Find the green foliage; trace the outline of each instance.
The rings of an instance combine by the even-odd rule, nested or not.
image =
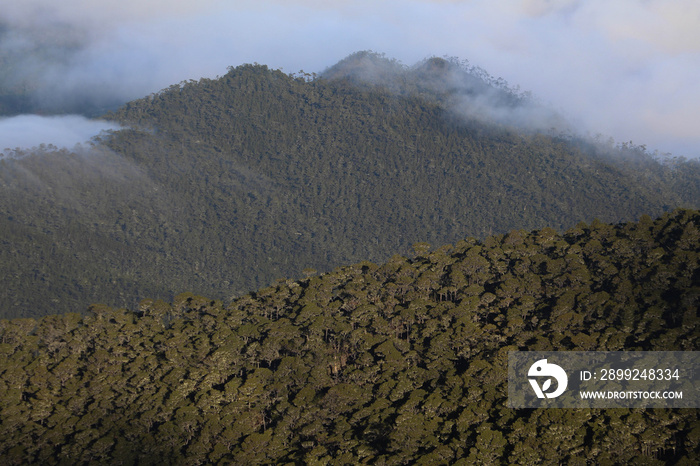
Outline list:
[[[526,133],[515,128],[454,115],[447,69],[456,66],[435,58],[413,72],[379,56],[365,53],[350,57],[317,79],[295,77],[254,64],[232,68],[222,78],[186,82],[127,104],[108,116],[128,127],[103,137],[104,147],[70,151],[41,147],[30,153],[10,153],[0,160],[0,315],[7,317],[37,317],[51,313],[81,311],[94,302],[133,307],[142,296],[171,301],[176,291],[186,289],[216,299],[228,299],[268,285],[280,277],[303,277],[302,270],[327,272],[335,267],[364,260],[383,262],[396,252],[409,256],[412,244],[436,244],[454,243],[468,236],[479,238],[518,229],[565,228],[596,217],[609,223],[662,213],[677,206],[696,207],[700,194],[698,163],[678,161],[663,165],[630,145],[610,156],[607,149],[576,139]],[[471,68],[472,89],[496,89],[514,106],[522,99],[479,71]],[[374,70],[374,84],[366,82],[361,66]],[[457,285],[447,284],[436,292],[447,298]],[[483,276],[469,273],[470,284],[483,285]],[[510,235],[507,248],[519,247],[517,235]],[[464,273],[481,266],[477,256]]]
[[[366,262],[296,281],[282,281],[224,304],[189,293],[179,294],[171,303],[144,299],[135,311],[96,305],[84,316],[72,314],[0,321],[0,454],[3,464],[104,464],[291,463],[498,463],[523,464],[562,462],[694,464],[700,454],[698,410],[577,409],[573,410],[513,410],[505,408],[508,350],[698,350],[697,310],[700,306],[699,211],[676,210],[654,221],[646,217],[635,223],[579,225],[562,234],[550,229],[511,232],[481,241],[470,239],[410,258],[395,256],[380,266]]]

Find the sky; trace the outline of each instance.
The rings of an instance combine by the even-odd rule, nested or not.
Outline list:
[[[0,0],[0,53],[13,57],[12,66],[0,71],[0,79],[13,84],[28,78],[42,81],[35,98],[58,105],[87,100],[109,104],[139,98],[184,80],[225,75],[227,67],[256,62],[289,72],[319,72],[358,50],[374,50],[409,65],[431,56],[454,56],[486,69],[488,73],[533,94],[568,117],[582,133],[599,134],[676,155],[700,158],[700,3],[696,0],[347,0],[101,0]],[[12,119],[0,120],[0,148],[12,146],[12,132],[7,129]],[[36,129],[37,140],[45,137]]]

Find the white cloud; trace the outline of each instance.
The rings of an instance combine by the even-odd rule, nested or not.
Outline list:
[[[249,0],[234,2],[219,0],[195,1],[127,0],[94,2],[87,0],[0,0],[0,17],[16,27],[16,37],[38,39],[58,24],[71,26],[77,31],[72,39],[75,46],[43,64],[25,60],[26,73],[41,73],[45,86],[41,98],[73,98],[80,95],[95,99],[134,99],[181,81],[224,74],[227,66],[257,61],[287,71],[321,71],[355,50],[372,49],[411,64],[429,55],[450,55],[462,58],[534,93],[582,124],[584,130],[609,134],[618,139],[690,156],[700,156],[700,83],[695,79],[700,73],[700,3],[695,0],[554,0],[384,1]]]
[[[29,149],[44,144],[50,144],[60,148],[72,148],[76,145],[88,142],[102,131],[119,129],[119,125],[104,121],[90,120],[78,115],[51,116],[47,117],[35,115],[21,115],[16,117],[0,118],[0,151],[7,149]]]

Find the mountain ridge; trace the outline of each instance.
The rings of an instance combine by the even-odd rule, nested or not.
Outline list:
[[[654,220],[648,216],[624,224],[581,223],[561,234],[550,228],[491,236],[481,241],[471,238],[435,249],[418,243],[412,258],[396,255],[380,265],[365,261],[299,280],[283,280],[225,303],[189,293],[178,294],[170,303],[148,298],[133,310],[94,305],[85,316],[74,313],[34,319],[0,320],[0,455],[7,464],[119,463],[123,464],[240,463],[459,463],[510,463],[565,462],[695,464],[700,452],[697,409],[592,408],[572,409],[507,409],[509,351],[697,351],[700,296],[700,211],[677,209]],[[696,390],[683,371],[683,390]]]
[[[549,226],[561,230],[594,218],[613,222],[661,213],[678,206],[695,207],[700,196],[700,170],[697,163],[679,160],[679,168],[659,163],[637,146],[614,149],[617,158],[587,140],[522,131],[505,123],[454,115],[448,96],[424,85],[430,92],[413,92],[420,80],[412,77],[402,92],[335,78],[291,76],[262,65],[242,65],[219,78],[182,83],[128,104],[106,116],[128,127],[102,136],[103,159],[122,170],[140,173],[137,182],[130,185],[69,163],[77,157],[69,151],[44,151],[44,155],[3,159],[0,229],[25,232],[0,249],[4,264],[14,264],[2,277],[7,316],[33,315],[83,309],[95,302],[131,306],[145,295],[168,300],[184,288],[222,300],[271,283],[277,278],[299,276],[304,268],[326,271],[339,264],[368,260],[382,261],[394,253],[406,253],[415,241],[447,245],[467,236],[486,237],[489,233]],[[77,213],[68,200],[77,199],[84,207]],[[94,245],[76,254],[76,244]],[[38,187],[30,179],[45,180]],[[417,76],[414,68],[404,76]]]

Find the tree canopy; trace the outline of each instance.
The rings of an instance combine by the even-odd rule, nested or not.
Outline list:
[[[503,462],[513,464],[593,462],[597,463],[694,464],[700,456],[699,421],[697,409],[507,409],[507,351],[520,350],[651,350],[697,351],[700,298],[700,211],[678,209],[653,221],[648,215],[629,223],[583,222],[561,234],[552,229],[517,230],[479,240],[470,237],[435,249],[420,243],[412,256],[395,255],[381,264],[364,261],[298,280],[283,280],[225,303],[184,292],[168,302],[146,298],[134,310],[94,304],[85,316],[75,313],[0,321],[0,456],[5,464],[76,464],[327,463],[374,464]]]
[[[182,288],[217,299],[228,299],[268,285],[281,277],[301,278],[305,269],[327,272],[340,265],[367,260],[381,263],[396,253],[408,254],[414,243],[448,244],[469,236],[482,239],[491,234],[550,227],[560,231],[595,218],[609,222],[632,220],[644,214],[655,216],[679,206],[697,208],[700,197],[700,164],[681,160],[662,164],[637,146],[610,148],[564,135],[527,131],[503,122],[456,110],[459,101],[475,93],[487,93],[501,105],[519,109],[528,99],[477,69],[436,58],[410,70],[378,55],[362,53],[352,56],[318,76],[288,75],[259,64],[238,66],[220,78],[186,82],[125,105],[104,117],[121,122],[127,128],[103,136],[99,145],[70,151],[41,146],[32,151],[10,150],[0,161],[0,316],[32,317],[61,312],[82,311],[94,302],[133,307],[143,295],[170,301]]]

